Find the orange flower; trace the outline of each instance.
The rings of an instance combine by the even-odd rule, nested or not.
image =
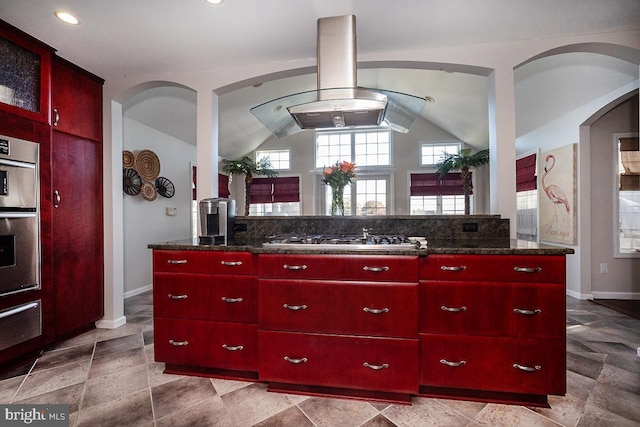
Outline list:
[[[334,188],[342,188],[354,182],[356,176],[355,172],[356,164],[345,161],[339,162],[339,161],[334,165],[324,168],[322,181],[326,184]]]

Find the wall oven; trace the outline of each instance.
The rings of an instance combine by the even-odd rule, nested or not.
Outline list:
[[[0,136],[0,297],[5,295],[39,289],[40,285],[39,191],[38,152],[39,147],[37,143],[8,137]]]
[[[2,297],[20,293],[25,294],[41,288],[39,193],[39,144],[32,142],[0,135],[0,305],[0,351],[42,335],[42,301],[35,292],[33,299],[17,305],[10,305],[9,299],[5,304]]]

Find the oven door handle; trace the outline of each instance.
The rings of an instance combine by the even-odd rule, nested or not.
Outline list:
[[[37,214],[34,212],[0,212],[0,219],[7,218],[36,218]]]
[[[31,303],[26,304],[17,307],[0,313],[0,319],[6,318],[28,310],[33,308],[37,308],[40,304],[37,302],[33,302]]]

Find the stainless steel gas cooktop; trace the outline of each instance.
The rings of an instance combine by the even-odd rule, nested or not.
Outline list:
[[[297,249],[300,248],[312,250],[331,249],[374,250],[399,250],[414,249],[420,247],[415,242],[411,242],[408,238],[402,235],[390,234],[370,234],[366,231],[360,234],[286,234],[269,236],[263,244],[264,247]]]

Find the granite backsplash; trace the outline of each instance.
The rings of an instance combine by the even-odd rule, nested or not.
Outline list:
[[[234,244],[243,244],[263,241],[269,236],[280,234],[359,234],[365,228],[369,230],[369,234],[398,234],[408,236],[423,237],[436,240],[477,240],[510,239],[509,219],[503,219],[498,215],[471,215],[467,216],[451,215],[430,215],[428,216],[386,216],[366,217],[334,216],[258,217],[236,217],[235,222]]]

